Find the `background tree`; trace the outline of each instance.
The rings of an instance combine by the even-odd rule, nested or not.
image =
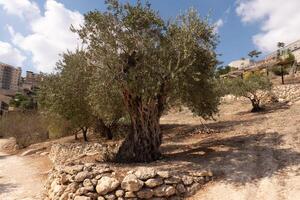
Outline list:
[[[261,53],[262,55],[262,52],[255,50],[251,51],[248,53],[248,55],[252,60],[255,56],[255,58],[258,58]]]
[[[89,79],[92,71],[90,70],[86,60],[85,53],[82,51],[78,50],[74,53],[68,52],[63,54],[62,60],[57,63],[57,73],[45,77],[43,82],[42,82],[39,94],[39,102],[43,108],[47,109],[48,111],[53,112],[58,114],[70,122],[71,126],[75,129],[78,129],[82,131],[85,141],[87,141],[87,132],[94,122],[94,116],[90,113],[92,113],[91,108],[87,100],[88,91],[89,83]],[[77,139],[77,131],[75,131],[75,138]]]
[[[267,93],[267,92],[271,90],[272,86],[272,84],[268,78],[262,75],[256,74],[254,73],[242,79],[240,78],[231,79],[227,79],[223,84],[226,85],[227,91],[229,93],[234,95],[238,97],[243,97],[247,98],[251,101],[252,107],[251,113],[252,112],[257,112],[262,110],[261,106],[260,105],[261,100]]]
[[[109,9],[105,12],[93,11],[85,15],[85,22],[81,29],[77,31],[87,46],[89,62],[98,68],[99,76],[105,77],[97,83],[99,88],[108,86],[117,88],[122,97],[127,112],[130,117],[132,130],[127,136],[119,150],[116,159],[121,162],[147,162],[159,159],[161,155],[160,148],[162,141],[162,135],[159,123],[160,118],[168,106],[178,101],[187,106],[196,114],[205,118],[211,117],[217,110],[219,99],[215,89],[214,74],[217,62],[215,53],[216,39],[213,26],[210,26],[206,20],[202,20],[194,10],[180,16],[173,22],[165,23],[156,11],[152,10],[149,4],[143,5],[139,0],[136,5],[121,4],[116,0],[106,0]]]
[[[31,93],[26,94],[18,93],[10,100],[9,105],[9,106],[23,110],[23,111],[28,110],[35,110],[37,109],[36,92],[34,91],[29,92]]]

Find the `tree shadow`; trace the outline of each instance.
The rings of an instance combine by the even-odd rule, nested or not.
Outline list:
[[[239,125],[248,126],[250,126],[259,121],[263,120],[264,118],[262,115],[261,117],[257,117],[245,120],[240,120],[218,121],[214,121],[204,124],[191,125],[189,124],[165,124],[161,125],[161,128],[164,135],[164,140],[166,141],[175,142],[179,142],[191,136],[191,134],[201,133],[201,130],[203,133],[207,129],[211,130],[214,133],[225,132],[235,130],[235,127]]]
[[[0,194],[8,193],[16,189],[17,187],[17,185],[8,183],[9,184],[4,184],[0,183]],[[1,176],[0,178],[1,180]]]
[[[251,110],[247,111],[242,111],[237,113],[237,115],[238,115],[242,116],[246,114],[250,114],[250,113],[254,115],[256,114],[260,114],[260,115],[264,114],[273,113],[278,111],[282,111],[286,110],[290,108],[289,102],[288,101],[286,102],[280,102],[268,104],[263,106],[261,111],[259,112],[251,112]]]
[[[175,144],[166,145],[164,154],[165,158],[157,163],[158,166],[161,165],[173,170],[174,172],[179,171],[197,171],[209,168],[211,169],[216,177],[222,178],[222,181],[228,182],[239,185],[254,182],[266,177],[270,177],[279,173],[287,167],[292,166],[296,166],[300,164],[300,153],[296,152],[291,149],[284,149],[279,147],[279,144],[283,142],[282,136],[276,132],[272,133],[259,133],[251,135],[242,135],[230,137],[222,139],[208,139],[191,145]],[[168,149],[178,149],[180,152],[168,152]]]

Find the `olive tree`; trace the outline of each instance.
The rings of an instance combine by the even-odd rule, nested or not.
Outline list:
[[[227,92],[234,95],[238,97],[243,97],[247,98],[251,101],[252,107],[251,113],[252,112],[258,112],[262,110],[261,106],[260,105],[261,99],[266,95],[268,91],[270,91],[272,87],[272,83],[270,81],[267,77],[260,74],[257,74],[253,73],[243,79],[241,78],[228,79],[223,81],[222,84],[226,86],[227,90]]]
[[[213,78],[217,62],[215,50],[217,38],[214,32],[214,27],[200,17],[195,10],[191,10],[171,22],[165,22],[150,6],[139,1],[134,5],[120,3],[116,0],[107,0],[108,9],[104,12],[93,11],[86,14],[84,24],[79,30],[75,30],[86,44],[89,63],[97,68],[99,74],[102,78],[98,83],[98,87],[117,88],[122,97],[123,103],[130,118],[132,130],[127,136],[119,149],[116,160],[120,162],[149,162],[161,158],[160,146],[162,142],[162,134],[159,122],[162,115],[167,108],[175,102],[180,102],[196,114],[205,118],[211,117],[217,110],[219,99],[215,87]]]
[[[69,52],[62,54],[62,60],[57,63],[57,73],[49,75],[44,77],[44,80],[42,81],[41,88],[39,92],[39,102],[43,108],[51,112],[58,114],[70,122],[71,126],[75,129],[82,131],[85,141],[87,141],[87,131],[92,125],[94,121],[94,117],[92,114],[91,106],[88,103],[87,99],[89,83],[89,78],[91,74],[91,70],[89,70],[89,66],[86,61],[85,52],[78,50],[75,53]],[[75,131],[75,138],[77,139],[77,131]]]

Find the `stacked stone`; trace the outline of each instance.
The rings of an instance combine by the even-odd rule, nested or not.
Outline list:
[[[105,160],[103,157],[110,152],[114,152],[116,148],[109,146],[105,144],[93,143],[83,143],[85,144],[79,143],[66,143],[64,144],[56,144],[52,145],[50,152],[49,157],[52,162],[56,164],[61,164],[75,160],[79,159],[86,156],[94,156],[99,154],[99,160]]]
[[[292,101],[299,100],[300,98],[300,84],[289,84],[287,85],[283,85],[275,86],[273,89],[273,91],[278,98],[286,101]]]
[[[48,200],[119,200],[132,199],[175,200],[184,199],[184,197],[193,195],[203,185],[212,178],[212,173],[208,171],[189,173],[189,175],[173,175],[168,171],[157,171],[152,168],[141,167],[134,171],[130,171],[125,175],[121,176],[117,176],[115,172],[107,165],[97,165],[93,163],[87,163],[85,164],[69,166],[62,166],[58,167],[51,172],[46,185],[47,193],[46,195]]]

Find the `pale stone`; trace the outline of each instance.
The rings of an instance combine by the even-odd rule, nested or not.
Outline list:
[[[63,168],[63,171],[66,173],[70,174],[74,174],[79,172],[82,171],[84,166],[82,165],[76,165],[74,166],[67,166]]]
[[[193,182],[193,178],[190,176],[184,176],[183,175],[182,180],[185,186],[186,185],[191,185]]]
[[[135,192],[130,191],[129,192],[125,192],[125,198],[133,198],[137,196],[133,193]]]
[[[82,182],[91,175],[90,174],[90,173],[86,171],[81,171],[83,172],[79,172],[75,177],[75,181],[78,182]]]
[[[125,192],[122,190],[117,190],[115,193],[117,197],[123,197]]]
[[[160,178],[151,178],[153,179],[148,179],[145,183],[145,185],[151,188],[153,188],[163,184],[163,180]]]
[[[96,189],[97,193],[101,195],[104,195],[110,192],[115,190],[120,184],[120,183],[117,179],[109,177],[103,177],[99,180],[98,181],[98,185],[97,183]]]
[[[91,200],[91,198],[90,197],[82,196],[77,196],[73,199],[76,200]]]
[[[140,180],[133,174],[130,174],[126,176],[123,180],[121,184],[122,189],[123,189],[127,191],[131,191],[133,192],[138,191],[143,187],[144,183],[144,182]]]
[[[156,176],[156,171],[152,168],[141,167],[137,169],[134,174],[135,174],[138,179],[142,180],[146,180],[150,178],[152,178]]]
[[[116,198],[117,197],[113,194],[108,194],[104,196],[106,200],[115,200]]]
[[[168,185],[163,185],[161,186],[160,186],[154,189],[154,195],[158,197],[168,197],[174,195],[176,193],[176,189],[172,186]]]
[[[165,178],[169,178],[170,176],[170,172],[168,171],[158,171],[157,173],[160,177]]]
[[[168,184],[176,184],[182,181],[181,180],[181,179],[177,177],[171,177],[169,178],[164,180],[165,183]]]
[[[88,186],[93,186],[93,184],[90,179],[85,179],[83,182],[83,186],[87,187]]]

